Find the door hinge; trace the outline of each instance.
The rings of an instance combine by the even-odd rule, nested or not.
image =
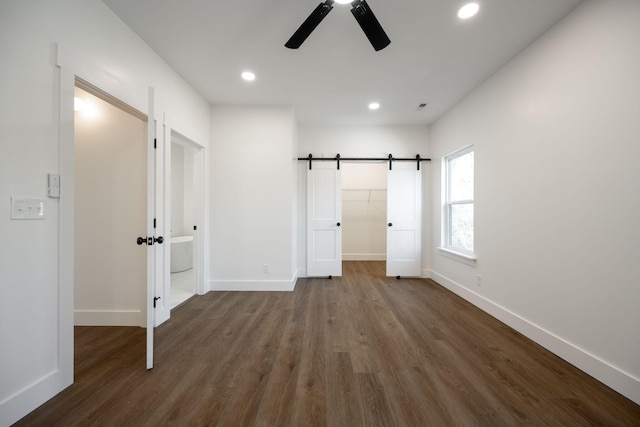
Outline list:
[[[156,218],[154,218],[153,221],[153,228],[156,229]]]
[[[153,300],[153,308],[156,308],[156,304],[157,300],[161,299],[161,297],[154,297]]]
[[[154,149],[157,149],[157,140],[158,139],[154,138]]]
[[[197,225],[194,225],[193,228],[194,231],[197,231]]]

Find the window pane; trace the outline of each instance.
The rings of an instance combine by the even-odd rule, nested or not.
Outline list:
[[[450,201],[465,200],[474,200],[474,151],[450,160]]]
[[[460,204],[458,205],[450,205],[450,222],[451,228],[450,233],[450,247],[461,249],[469,252],[473,252],[474,222],[474,208],[473,204]]]

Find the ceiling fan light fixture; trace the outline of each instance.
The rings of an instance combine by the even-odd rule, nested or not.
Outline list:
[[[285,47],[292,49],[298,49],[320,23],[328,13],[332,10],[335,3],[344,4],[351,4],[351,12],[370,42],[375,51],[381,50],[390,44],[390,40],[365,0],[327,0],[319,4],[294,33],[289,40],[285,43]]]
[[[460,19],[468,19],[474,16],[478,13],[480,7],[478,3],[476,2],[471,2],[464,5],[458,10],[458,14],[457,14]]]
[[[245,71],[241,73],[241,75],[242,79],[246,81],[254,81],[256,77],[254,73],[250,71]]]

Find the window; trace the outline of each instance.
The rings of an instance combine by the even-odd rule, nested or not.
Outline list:
[[[443,166],[444,174],[444,210],[444,248],[464,255],[473,256],[474,252],[474,153],[473,146],[468,146],[445,157]]]

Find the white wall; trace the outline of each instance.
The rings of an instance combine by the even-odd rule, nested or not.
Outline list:
[[[172,142],[171,153],[171,231],[170,229],[171,236],[184,236],[184,222],[185,218],[184,206],[185,202],[184,198],[185,178],[185,150],[182,145]]]
[[[179,143],[173,142],[171,152],[171,236],[189,236],[193,235],[193,227],[195,223],[194,216],[194,171],[195,149]]]
[[[204,145],[209,143],[210,110],[208,104],[99,0],[3,0],[0,4],[0,55],[3,59],[0,69],[0,125],[3,136],[0,148],[0,338],[0,425],[11,424],[70,383],[72,379],[73,276],[68,265],[59,265],[59,258],[69,257],[69,246],[61,247],[61,233],[69,233],[69,227],[61,229],[61,224],[72,224],[72,218],[59,215],[61,207],[72,199],[72,178],[64,172],[62,176],[62,198],[58,200],[46,198],[46,172],[60,172],[61,164],[69,164],[72,160],[60,157],[60,138],[68,137],[69,121],[60,125],[57,111],[59,78],[51,43],[58,44],[58,61],[63,67],[63,73],[77,74],[90,82],[142,111],[147,112],[147,88],[152,85],[156,90],[156,116],[161,122],[164,113],[173,113],[175,130]],[[9,200],[12,195],[45,198],[47,218],[41,221],[10,221],[9,216]],[[66,100],[64,115],[72,117],[72,88],[60,95]]]
[[[171,236],[192,236],[195,223],[194,212],[194,203],[195,171],[194,167],[195,157],[195,148],[175,141],[172,143],[170,164],[171,167]]]
[[[294,250],[295,199],[293,189],[296,183],[295,172],[296,163],[292,155],[295,145],[295,118],[291,107],[221,107],[217,106],[212,108],[212,147],[210,160],[211,198],[211,290],[292,290],[295,283]],[[266,263],[270,272],[264,272]]]
[[[184,183],[182,196],[183,202],[183,221],[182,226],[184,235],[188,236],[192,236],[194,232],[193,228],[196,224],[194,214],[194,203],[195,181],[195,156],[196,152],[195,148],[189,146],[185,146],[184,149],[183,169],[184,173]]]
[[[430,157],[430,146],[427,126],[305,126],[301,125],[299,129],[299,144],[298,157],[306,157],[310,153],[315,157],[334,157],[337,153],[344,157],[387,157],[390,153],[395,157],[414,157],[418,154],[425,158]],[[306,173],[309,162],[299,161],[298,168],[298,271],[300,276],[306,276]],[[423,197],[423,235],[422,239],[423,257],[422,263],[423,275],[427,276],[430,271],[431,248],[430,225],[430,195],[425,191]],[[423,188],[428,188],[431,166],[429,162],[422,162],[423,174]]]
[[[438,250],[441,222],[441,203],[434,203],[432,277],[640,404],[640,340],[637,335],[640,322],[640,265],[638,258],[640,199],[638,190],[640,147],[640,2],[628,0],[587,1],[443,117],[431,129],[434,201],[440,200],[440,159],[444,155],[467,144],[475,144],[476,202],[475,240],[478,260],[472,267],[443,256]],[[476,286],[476,274],[482,275],[482,287]]]

